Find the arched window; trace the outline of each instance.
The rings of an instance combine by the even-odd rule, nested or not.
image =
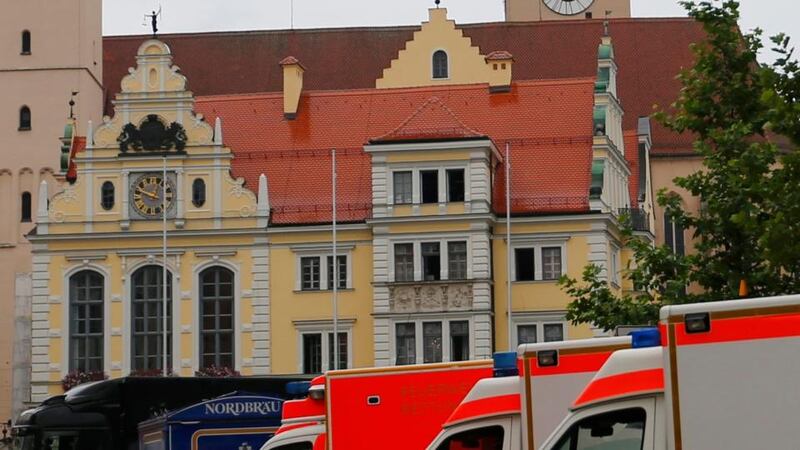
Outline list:
[[[22,131],[31,129],[32,120],[31,109],[27,106],[22,106],[19,111],[19,130]]]
[[[437,50],[433,55],[432,59],[433,77],[435,79],[445,79],[449,78],[448,56],[446,52],[442,50]]]
[[[233,272],[223,267],[213,267],[203,271],[200,275],[200,342],[201,368],[207,368],[213,366],[234,368],[234,276]]]
[[[110,210],[114,207],[115,201],[115,189],[114,185],[111,181],[107,181],[102,184],[101,190],[101,205],[104,210]]]
[[[103,371],[104,327],[104,281],[103,276],[92,270],[84,270],[71,276],[69,282],[69,341],[69,371]]]
[[[21,38],[21,54],[26,55],[31,54],[31,33],[27,30],[23,30]]]
[[[163,369],[163,341],[164,337],[163,322],[164,317],[163,298],[163,275],[161,266],[152,265],[140,268],[132,276],[132,346],[132,370],[146,370]],[[167,306],[166,310],[167,324],[167,349],[168,367],[171,367],[172,344],[171,340],[172,278],[171,273],[167,272]]]
[[[206,200],[206,187],[205,183],[203,179],[198,178],[193,181],[192,188],[192,202],[195,207],[201,207],[205,204]]]
[[[31,222],[32,214],[32,200],[31,193],[26,191],[22,193],[21,200],[21,222]]]

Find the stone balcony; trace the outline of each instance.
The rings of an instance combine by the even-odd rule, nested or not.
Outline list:
[[[418,313],[472,311],[474,298],[473,287],[473,281],[463,280],[453,281],[397,282],[387,284],[389,295],[389,305],[391,313],[404,314]]]

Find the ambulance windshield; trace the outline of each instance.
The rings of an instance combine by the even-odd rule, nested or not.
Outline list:
[[[634,408],[601,414],[584,419],[573,426],[552,450],[641,450],[644,438],[644,429],[646,414],[644,410],[639,408]]]
[[[503,444],[504,430],[502,426],[492,426],[477,429],[464,431],[454,435],[449,438],[440,445],[436,450],[502,450]]]

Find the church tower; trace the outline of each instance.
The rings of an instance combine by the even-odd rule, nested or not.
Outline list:
[[[30,307],[33,293],[47,288],[48,280],[32,279],[32,248],[25,236],[34,228],[38,187],[42,181],[48,181],[51,197],[59,188],[54,181],[62,176],[58,150],[59,138],[65,134],[65,123],[74,122],[77,127],[73,132],[85,136],[88,121],[98,122],[101,118],[103,102],[102,69],[102,0],[27,0],[6,4],[0,19],[0,148],[0,265],[0,308],[7,313],[0,315],[0,420],[4,421],[15,416],[30,398],[31,362],[50,358],[48,354],[31,354],[31,341],[47,340],[55,330],[31,330],[31,318],[38,313]],[[69,102],[72,97],[75,103],[71,113]]]
[[[631,17],[631,0],[505,0],[505,19],[512,22],[529,21],[573,20],[586,19],[604,19],[607,11],[610,18],[626,18]]]

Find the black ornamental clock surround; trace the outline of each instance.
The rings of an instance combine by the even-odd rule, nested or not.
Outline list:
[[[547,7],[552,11],[558,14],[567,16],[580,14],[587,10],[593,4],[594,0],[542,0]]]

